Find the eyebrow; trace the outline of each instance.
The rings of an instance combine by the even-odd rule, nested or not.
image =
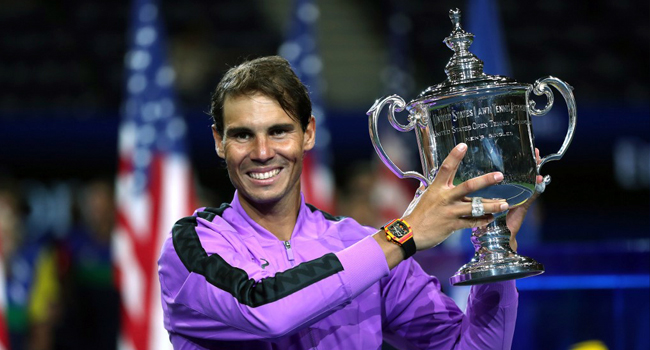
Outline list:
[[[269,130],[293,130],[294,128],[294,124],[288,123],[283,123],[279,124],[275,124],[270,127]]]
[[[231,137],[240,133],[253,133],[253,130],[251,128],[243,126],[235,127],[226,129],[226,135]],[[294,124],[288,123],[281,123],[279,124],[275,124],[271,125],[268,129],[269,131],[276,130],[283,130],[290,131],[295,128]]]
[[[250,128],[246,127],[235,127],[231,128],[228,128],[226,131],[226,135],[231,137],[240,133],[252,133],[252,131]]]

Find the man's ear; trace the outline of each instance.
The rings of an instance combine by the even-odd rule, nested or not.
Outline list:
[[[213,137],[215,141],[215,149],[217,154],[220,158],[225,159],[225,153],[223,147],[223,140],[222,136],[218,133],[215,125],[214,124],[210,127],[212,128]]]
[[[303,147],[304,151],[306,151],[310,150],[314,147],[315,143],[316,133],[316,124],[315,117],[312,115],[310,118],[309,122],[305,131],[303,143]]]

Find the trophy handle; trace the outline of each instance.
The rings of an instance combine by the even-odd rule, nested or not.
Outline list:
[[[409,178],[418,179],[424,186],[428,186],[430,183],[423,175],[415,171],[410,171],[404,172],[393,162],[383,148],[380,141],[379,137],[377,124],[379,115],[384,106],[388,103],[389,105],[388,118],[391,125],[400,132],[408,132],[414,129],[416,122],[415,118],[409,116],[409,122],[406,126],[400,123],[395,119],[395,112],[400,112],[404,110],[406,103],[403,98],[397,95],[392,95],[375,101],[373,105],[366,114],[369,116],[369,129],[371,140],[375,150],[384,164],[400,179]]]
[[[563,143],[558,152],[543,157],[537,167],[537,173],[540,174],[540,170],[543,165],[550,161],[555,161],[561,159],[572,141],[574,134],[576,122],[576,106],[574,96],[572,92],[573,88],[565,82],[553,76],[536,81],[533,86],[533,92],[538,96],[545,94],[547,98],[547,105],[541,110],[535,109],[535,101],[529,99],[529,107],[531,115],[540,116],[545,115],[551,108],[554,101],[553,94],[548,85],[552,86],[558,90],[566,101],[569,117],[569,123],[567,133]],[[551,180],[550,175],[545,175],[542,183],[536,185],[536,191],[542,193]]]

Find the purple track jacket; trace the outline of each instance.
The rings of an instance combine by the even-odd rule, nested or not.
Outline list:
[[[242,208],[235,193],[233,201],[218,208],[203,208],[177,222],[164,243],[158,264],[165,326],[175,349],[380,349],[383,340],[400,349],[510,349],[515,325],[518,297],[514,281],[472,286],[466,313],[462,312],[450,298],[442,293],[438,279],[426,274],[411,257],[389,271],[383,251],[371,236],[377,229],[362,226],[351,218],[333,217],[302,201],[296,225],[289,242],[281,241],[250,218]]]

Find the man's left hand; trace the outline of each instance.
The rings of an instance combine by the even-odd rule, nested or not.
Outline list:
[[[511,247],[515,252],[517,249],[517,245],[516,236],[521,227],[526,214],[533,203],[539,196],[541,194],[539,192],[535,192],[532,197],[528,199],[525,203],[509,210],[506,217],[506,221],[508,228],[511,232],[511,236],[510,243]],[[536,158],[538,165],[541,161],[539,154],[539,150],[535,147],[535,152]],[[543,177],[541,175],[537,175],[536,179],[536,183],[540,184],[543,180]]]

